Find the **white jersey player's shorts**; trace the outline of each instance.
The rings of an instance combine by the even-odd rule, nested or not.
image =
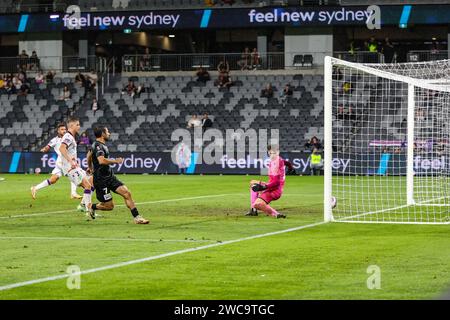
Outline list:
[[[84,177],[88,176],[87,175],[85,171],[79,167],[76,168],[71,170],[67,173],[67,175],[70,181],[74,183],[76,186],[80,185]]]
[[[54,175],[58,176],[58,178],[59,178],[64,175],[62,166],[62,162],[60,158],[59,156],[56,162],[55,168],[53,170],[51,174]]]
[[[62,169],[60,167],[56,166],[55,167],[52,171],[51,174],[54,175],[58,176],[59,179],[63,174]]]

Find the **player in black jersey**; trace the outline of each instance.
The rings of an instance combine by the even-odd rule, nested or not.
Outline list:
[[[110,137],[109,129],[105,127],[97,127],[93,129],[96,139],[88,153],[88,164],[89,168],[93,174],[93,181],[96,192],[96,196],[100,203],[92,204],[92,210],[103,210],[108,211],[113,210],[114,206],[111,191],[120,195],[123,197],[127,206],[130,210],[136,224],[147,224],[150,222],[138,214],[139,213],[132,198],[131,193],[125,185],[121,181],[117,179],[112,170],[109,164],[119,164],[123,162],[122,158],[113,159],[109,158],[109,151],[106,142]]]

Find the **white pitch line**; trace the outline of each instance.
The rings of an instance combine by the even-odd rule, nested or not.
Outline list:
[[[171,252],[162,254],[124,262],[105,266],[86,270],[79,273],[76,275],[81,275],[93,273],[107,270],[131,265],[159,259],[181,254],[193,252],[207,249],[245,241],[281,234],[291,232],[322,225],[328,222],[320,222],[297,227],[251,236],[238,239],[225,241],[217,243],[191,248]],[[20,287],[67,278],[70,274],[66,274],[62,275],[54,276],[32,280],[0,286],[0,291],[2,291]]]
[[[29,240],[70,240],[93,241],[124,241],[147,242],[214,242],[217,240],[205,240],[183,239],[154,239],[132,238],[103,238],[81,237],[53,237],[21,236],[0,236],[0,240],[14,240],[18,239]]]
[[[160,203],[164,203],[182,201],[191,200],[195,200],[207,198],[223,197],[228,196],[235,195],[233,196],[239,195],[243,195],[243,193],[234,193],[232,194],[226,194],[210,195],[191,197],[180,198],[172,199],[157,200],[153,201],[141,202],[134,203],[137,205],[155,204]],[[0,219],[23,218],[35,216],[40,216],[52,214],[63,213],[73,212],[77,210],[74,209],[70,209],[72,210],[65,210],[46,212],[28,214],[8,216],[4,217],[0,217]],[[123,204],[119,204],[115,206],[118,207],[125,207],[125,205]]]

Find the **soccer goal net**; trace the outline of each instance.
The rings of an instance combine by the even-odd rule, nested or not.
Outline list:
[[[450,224],[450,60],[415,63],[391,64],[362,64],[326,57],[324,75],[325,117],[324,121],[325,167],[324,212],[325,221],[383,223]],[[333,209],[334,197],[338,204]]]

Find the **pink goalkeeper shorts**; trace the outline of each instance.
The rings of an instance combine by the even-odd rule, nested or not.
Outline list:
[[[257,197],[263,200],[268,204],[273,201],[277,200],[281,197],[282,193],[282,190],[278,189],[269,191],[266,190],[264,191]]]

